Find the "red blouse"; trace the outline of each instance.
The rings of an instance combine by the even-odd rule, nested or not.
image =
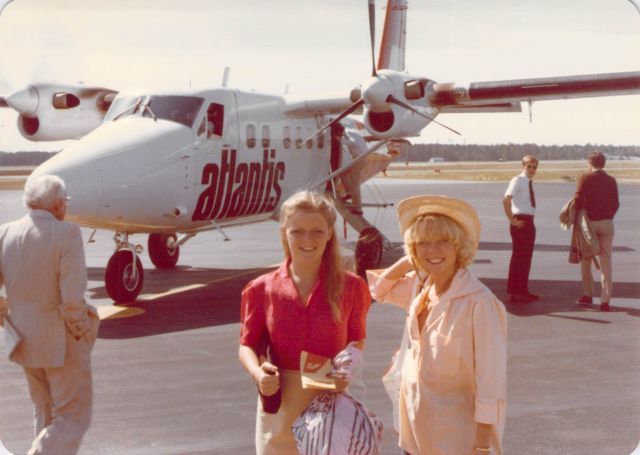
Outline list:
[[[352,341],[362,340],[366,338],[366,316],[371,303],[371,297],[366,283],[358,276],[347,272],[341,302],[341,321],[336,323],[333,318],[331,308],[325,298],[324,285],[324,275],[321,270],[319,279],[311,293],[306,308],[301,300],[288,270],[289,261],[284,261],[277,270],[259,277],[249,283],[242,292],[241,311],[241,327],[240,344],[251,347],[256,353],[261,353],[264,348],[266,337],[270,337],[272,362],[280,368],[290,370],[299,370],[300,352],[306,351],[332,358]]]

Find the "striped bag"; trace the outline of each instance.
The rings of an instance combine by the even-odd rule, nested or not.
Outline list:
[[[338,393],[330,391],[324,391],[314,398],[302,414],[297,418],[292,427],[298,450],[301,455],[380,455],[382,448],[383,425],[378,417],[355,398],[346,392]]]

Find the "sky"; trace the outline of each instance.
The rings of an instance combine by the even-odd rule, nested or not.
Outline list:
[[[370,75],[370,61],[367,0],[135,0],[13,0],[0,16],[0,93],[7,94],[31,82],[48,81],[104,86],[117,90],[165,88],[203,88],[220,86],[225,66],[231,67],[229,87],[275,94],[286,92],[297,98],[343,97]],[[470,82],[640,70],[640,15],[629,0],[410,0],[408,13],[406,69],[411,75],[428,77],[439,82]],[[532,123],[525,103],[521,113],[439,115],[438,120],[463,133],[460,137],[432,123],[412,143],[503,143],[640,145],[640,95],[534,102]],[[57,150],[65,143],[34,143],[22,139],[16,129],[16,115],[9,109],[0,109],[0,150]],[[377,0],[377,40],[381,35],[385,1]]]

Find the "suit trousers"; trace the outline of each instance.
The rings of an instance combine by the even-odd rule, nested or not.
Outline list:
[[[600,248],[599,259],[601,271],[601,302],[610,302],[612,294],[612,248],[614,233],[614,227],[613,220],[602,220],[598,221],[590,221],[593,232],[599,243]],[[583,295],[592,297],[594,288],[591,268],[592,258],[583,258],[581,262],[581,271],[583,291]]]
[[[28,384],[30,396],[35,408],[35,439],[28,454],[72,455],[77,454],[82,438],[90,426],[92,410],[92,388],[91,353],[94,342],[83,339],[77,340],[67,332],[65,354],[65,363],[62,367],[52,368],[37,368],[23,367]]]
[[[519,228],[510,224],[510,232],[512,239],[512,253],[509,268],[507,291],[510,294],[526,294],[529,292],[528,287],[528,281],[530,272],[536,234],[536,230],[533,217],[529,216],[521,216],[515,215],[515,218],[524,222],[523,226]]]

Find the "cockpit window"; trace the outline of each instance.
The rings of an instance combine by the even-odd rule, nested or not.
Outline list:
[[[128,96],[120,95],[115,98],[105,116],[104,121],[111,121],[123,116],[132,114],[135,110],[143,98],[139,96]]]
[[[204,102],[203,98],[187,96],[151,96],[148,104],[149,110],[145,109],[142,115],[145,117],[151,117],[154,115],[159,119],[163,119],[180,123],[190,128],[193,126],[194,121]]]

